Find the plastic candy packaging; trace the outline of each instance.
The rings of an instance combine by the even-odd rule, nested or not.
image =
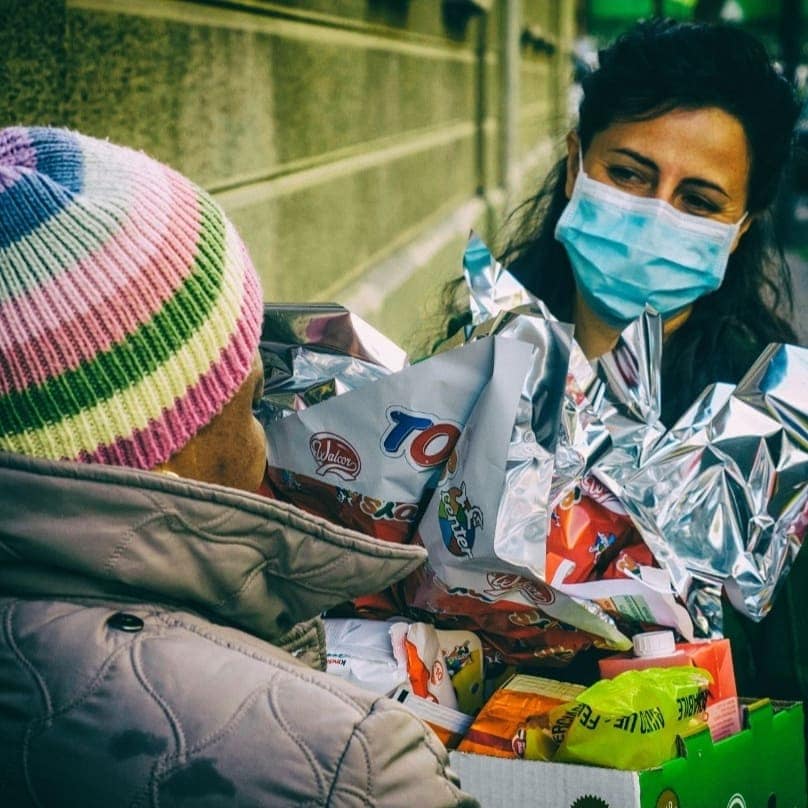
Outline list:
[[[394,654],[390,636],[391,623],[358,619],[329,619],[324,620],[326,645],[327,672],[353,683],[365,689],[385,695],[408,683],[406,661],[397,659]]]
[[[548,759],[554,749],[545,735],[529,735],[529,728],[532,722],[574,698],[584,690],[583,686],[556,681],[541,677],[518,674],[511,678],[490,697],[467,732],[459,747],[461,751],[500,757],[515,758],[527,757],[527,745],[531,744],[531,756],[537,758]]]
[[[670,667],[627,671],[612,679],[602,680],[578,695],[573,702],[553,710],[549,716],[549,734],[558,747],[553,760],[631,770],[643,769],[660,765],[675,755],[677,735],[686,734],[705,722],[708,688],[712,678],[707,670],[694,667]]]
[[[693,665],[707,670],[712,678],[707,701],[707,718],[712,738],[715,742],[741,730],[741,717],[729,640],[723,639],[674,644],[672,631],[638,633],[633,638],[634,654],[616,654],[598,660],[601,678],[612,678],[626,670],[687,665]]]
[[[459,711],[469,714],[475,714],[482,707],[484,700],[484,664],[481,640],[472,631],[456,630],[437,630],[440,647],[456,694]]]
[[[415,695],[453,709],[458,709],[457,698],[454,690],[436,629],[429,623],[392,623],[390,634],[394,654],[397,660],[405,662],[410,688]]]

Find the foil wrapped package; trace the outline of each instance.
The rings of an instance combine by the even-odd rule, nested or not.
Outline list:
[[[564,394],[561,400],[560,424],[552,423],[558,433],[555,453],[550,502],[556,504],[589,468],[608,454],[610,459],[601,465],[620,471],[636,467],[643,453],[665,433],[659,417],[661,407],[659,375],[662,346],[662,319],[649,308],[644,315],[625,329],[613,351],[590,363],[572,336],[571,326],[565,324],[567,365]],[[472,324],[447,344],[456,346],[484,334],[499,333],[520,338],[519,325],[511,322],[520,315],[557,322],[544,303],[531,294],[497,261],[482,240],[472,231],[463,258],[463,273],[469,292]]]
[[[505,407],[516,408],[522,381],[533,362],[534,347],[521,341],[493,338],[472,343],[451,353],[438,355],[367,383],[348,392],[327,399],[266,425],[269,482],[277,495],[337,522],[387,540],[407,542],[444,466],[451,460],[456,443],[479,399],[496,390]],[[504,419],[499,431],[510,430]]]
[[[260,413],[268,439],[268,482],[273,494],[337,522],[385,540],[422,543],[430,559],[388,597],[355,602],[355,612],[385,616],[398,613],[480,633],[490,659],[562,665],[587,646],[626,650],[631,632],[669,626],[686,639],[720,633],[722,586],[735,606],[755,620],[764,615],[803,539],[808,521],[806,413],[798,392],[806,380],[805,350],[773,345],[738,386],[711,386],[669,431],[659,421],[662,320],[651,310],[625,330],[614,352],[590,363],[574,340],[571,326],[559,322],[503,268],[473,234],[463,259],[474,321],[430,358],[409,366],[403,351],[338,306],[267,307],[261,348],[268,377]]]
[[[473,410],[455,448],[455,462],[445,470],[438,489],[421,522],[418,536],[430,554],[430,562],[446,585],[464,585],[466,571],[488,572],[495,571],[531,575],[543,579],[546,532],[558,421],[568,364],[571,333],[569,326],[544,319],[528,309],[519,314],[508,313],[472,331],[468,345],[496,333],[498,338],[533,345],[532,362],[522,378],[518,397],[506,406],[500,388],[489,387]]]
[[[808,402],[804,393],[808,386],[808,349],[787,345],[771,344],[734,389],[727,384],[709,387],[642,461],[638,470],[615,487],[650,548],[672,574],[676,588],[687,598],[689,610],[702,635],[719,636],[722,628],[721,593],[722,586],[733,606],[752,620],[760,620],[769,612],[776,594],[803,543],[808,525]]]
[[[571,336],[571,326],[556,322],[543,303],[519,288],[518,282],[499,264],[478,237],[471,234],[463,263],[474,319],[463,335],[468,341],[493,333],[541,344],[542,361],[526,380],[522,401],[535,403],[518,414],[509,449],[492,547],[483,532],[473,553],[459,554],[451,544],[442,549],[438,527],[445,537],[451,503],[444,500],[454,488],[446,482],[429,504],[419,526],[419,537],[428,550],[438,578],[421,588],[463,587],[484,602],[491,588],[472,573],[515,571],[551,586],[554,593],[573,597],[635,632],[639,626],[665,625],[692,639],[693,624],[673,588],[670,576],[655,560],[622,504],[593,474],[596,469],[612,470],[615,475],[631,472],[665,431],[658,419],[660,406],[658,377],[661,353],[661,320],[651,311],[624,331],[615,351],[591,365]],[[463,480],[468,491],[469,481],[480,477],[479,444],[463,435],[457,443],[458,463],[451,476]],[[546,449],[543,457],[526,453],[524,435],[535,436],[536,445]],[[415,604],[436,603],[437,593],[420,591],[410,594]],[[508,595],[500,595],[501,603],[519,604],[522,600],[512,594],[523,584],[515,584]],[[541,322],[552,339],[537,340]],[[501,309],[515,300],[522,304],[508,311]],[[441,609],[452,607],[444,595]],[[566,619],[573,625],[583,625],[580,620]]]
[[[520,317],[503,326],[503,335],[478,334],[467,344],[384,376],[371,377],[356,389],[301,407],[299,403],[288,417],[265,421],[268,445],[268,485],[273,494],[332,520],[386,540],[407,541],[431,504],[442,509],[435,526],[441,548],[452,547],[477,566],[473,582],[481,590],[479,602],[484,613],[495,600],[495,623],[514,611],[535,614],[538,576],[544,557],[544,543],[524,541],[530,529],[546,531],[542,520],[535,518],[535,510],[545,508],[551,479],[559,409],[568,362],[569,327],[543,318]],[[539,599],[547,609],[535,621],[521,615],[519,629],[535,638],[552,624],[558,626],[551,654],[568,658],[571,651],[594,644],[622,650],[630,643],[600,607],[557,593]],[[417,610],[429,595],[423,586],[412,586],[412,604],[395,597],[360,600],[355,604],[360,613],[382,614],[401,605]],[[447,587],[431,572],[421,580],[435,582],[447,608],[436,610],[452,627],[460,627],[448,605]],[[510,492],[508,468],[524,468],[525,484]],[[476,473],[464,480],[470,459],[458,449],[458,438],[472,450]],[[576,634],[574,642],[560,643],[557,636]],[[448,484],[438,495],[432,495],[440,479]],[[487,619],[470,626],[484,631]],[[283,395],[293,385],[284,378]],[[492,581],[512,582],[497,589]],[[276,340],[272,353],[282,353]]]
[[[664,601],[655,605],[656,618],[670,606],[665,623],[687,636],[686,623],[678,606],[669,599],[670,586],[685,603],[699,635],[720,636],[722,587],[737,610],[758,621],[769,611],[775,595],[802,544],[808,524],[808,495],[806,387],[806,349],[783,345],[769,346],[739,385],[710,386],[668,432],[659,421],[662,336],[660,319],[649,312],[625,330],[615,350],[590,365],[573,339],[552,487],[555,521],[585,522],[598,543],[625,546],[618,530],[609,530],[589,512],[582,521],[582,503],[595,501],[631,522],[655,560],[644,564],[634,535],[632,556],[611,553],[622,570],[656,588]],[[508,301],[531,299],[527,292],[520,296],[516,280],[493,259],[479,239],[471,238],[474,260],[464,263],[473,313],[480,317],[498,317]],[[561,554],[551,526],[545,580],[569,594],[598,598],[597,590],[621,597],[607,567],[579,563],[571,554],[570,528],[564,531]],[[596,570],[589,581],[586,574],[588,565]],[[575,580],[588,581],[582,588]]]

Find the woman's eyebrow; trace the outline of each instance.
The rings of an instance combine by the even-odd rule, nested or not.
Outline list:
[[[610,149],[611,152],[615,152],[627,156],[637,162],[658,173],[659,169],[656,163],[649,158],[628,148],[621,147]],[[695,185],[702,188],[716,191],[725,197],[730,198],[726,190],[716,183],[699,177],[687,177],[682,180],[683,184]]]
[[[656,172],[660,171],[657,165],[654,161],[647,157],[630,149],[623,147],[618,148],[613,148],[609,151],[624,155]]]
[[[719,185],[713,182],[696,177],[690,177],[682,180],[682,184],[695,185],[707,189],[716,191],[726,198],[730,198],[729,194]]]

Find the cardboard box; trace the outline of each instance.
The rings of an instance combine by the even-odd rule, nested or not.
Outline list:
[[[635,772],[569,764],[507,759],[454,752],[449,753],[452,767],[459,775],[464,789],[477,797],[485,808],[508,806],[531,808],[807,808],[802,704],[762,700],[745,705],[745,730],[713,744],[707,729],[682,741],[681,755],[656,768]]]

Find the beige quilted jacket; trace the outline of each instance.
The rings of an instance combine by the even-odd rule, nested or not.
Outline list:
[[[394,702],[353,688],[323,674],[323,634],[317,614],[333,604],[386,586],[422,563],[422,549],[380,542],[310,516],[293,507],[224,488],[126,469],[34,460],[0,453],[0,803],[11,808],[30,806],[151,806],[191,808],[214,806],[474,806],[447,768],[447,754],[431,732]]]

